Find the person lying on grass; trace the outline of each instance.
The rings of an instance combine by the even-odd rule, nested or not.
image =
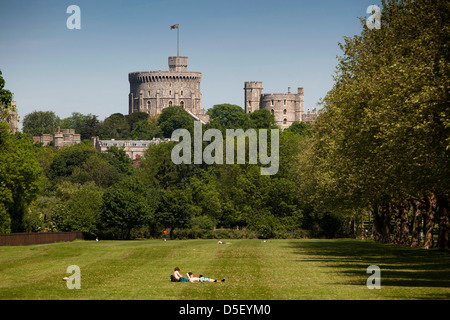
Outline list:
[[[181,275],[179,267],[175,267],[173,273],[170,277],[172,282],[217,282],[217,279],[213,280],[209,278],[205,278],[201,274],[200,277],[194,277],[192,273],[192,272],[187,273],[187,277],[184,277]],[[221,279],[222,282],[225,281],[225,277],[222,281]]]
[[[205,277],[202,276],[204,275],[199,275],[199,277],[194,277],[192,272],[190,272],[186,275],[189,277],[191,283],[192,282],[215,282],[219,281],[216,279],[215,280]],[[225,281],[225,278],[224,278],[220,281],[223,282]]]

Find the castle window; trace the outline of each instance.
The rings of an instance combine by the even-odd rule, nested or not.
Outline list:
[[[284,105],[286,105],[286,100],[284,100]]]
[[[170,95],[172,95],[172,91],[170,89],[169,94]]]
[[[271,100],[271,106],[275,105],[274,104],[274,102],[275,101]]]
[[[181,96],[183,96],[183,90],[181,90]]]
[[[149,110],[151,107],[151,102],[149,101],[147,101],[147,109]]]
[[[284,116],[287,112],[287,110],[285,108],[283,111]]]
[[[271,113],[274,114],[274,109],[271,109]]]
[[[184,101],[181,101],[180,103],[181,107],[185,108],[184,107]]]
[[[172,101],[169,101],[169,106],[172,106]]]
[[[287,119],[286,118],[283,120],[283,124],[287,124]]]

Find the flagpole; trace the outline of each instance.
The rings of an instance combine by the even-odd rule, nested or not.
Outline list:
[[[177,28],[177,56],[179,56],[179,25]]]

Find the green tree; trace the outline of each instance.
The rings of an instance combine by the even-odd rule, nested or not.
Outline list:
[[[170,138],[174,130],[183,128],[193,132],[194,124],[194,119],[183,107],[177,106],[172,106],[163,109],[161,114],[158,119],[157,123],[162,133],[163,137]]]
[[[132,229],[143,225],[153,218],[153,214],[147,200],[147,193],[140,181],[134,178],[129,178],[111,186],[104,192],[101,213],[101,221],[104,227],[114,230],[118,233],[119,238],[124,239],[130,239]]]
[[[134,140],[150,140],[154,138],[155,137],[162,137],[162,135],[160,129],[157,125],[157,119],[153,118],[150,118],[146,120],[142,120],[136,123],[132,132],[131,133],[131,138]]]
[[[119,173],[126,175],[130,175],[133,173],[132,168],[132,160],[127,155],[125,150],[116,146],[112,146],[107,148],[107,152],[101,153],[101,157],[107,160],[110,164],[116,168]]]
[[[239,128],[246,129],[248,126],[248,118],[244,110],[240,106],[231,104],[219,104],[214,106],[208,110],[206,114],[210,116],[210,121],[207,128],[216,128],[222,130],[226,128],[230,129],[235,128]]]
[[[2,76],[2,73],[0,69],[0,121],[9,120],[9,112],[8,112],[11,107],[11,103],[12,101],[13,95],[9,90],[5,89],[4,88],[5,84],[5,80]]]
[[[155,215],[156,222],[160,225],[166,228],[170,228],[169,234],[171,239],[173,239],[173,233],[175,228],[185,228],[190,226],[191,219],[194,213],[194,209],[189,200],[187,192],[181,189],[166,189],[162,194],[156,206]]]
[[[16,133],[13,137],[10,133],[8,125],[4,122],[0,122],[0,219],[3,231],[10,230],[13,232],[23,232],[25,228],[24,223],[24,215],[27,207],[34,198],[39,193],[41,174],[42,170],[36,158],[31,139],[20,133]],[[10,221],[10,227],[7,226]]]
[[[77,167],[82,167],[87,160],[98,152],[91,146],[82,144],[77,144],[65,148],[54,157],[47,174],[51,181],[56,182],[62,179],[68,179],[72,174]]]
[[[292,132],[298,134],[302,136],[310,136],[311,134],[311,124],[306,122],[294,122],[290,127],[284,130],[284,132]]]
[[[117,168],[111,164],[99,154],[93,154],[80,166],[75,167],[70,177],[70,181],[84,184],[88,182],[93,182],[100,187],[107,188],[121,180],[121,174]]]
[[[148,147],[144,154],[144,159],[142,159],[139,174],[143,182],[150,187],[156,187],[164,189],[172,187],[182,188],[189,179],[192,176],[198,173],[201,169],[202,165],[188,164],[181,164],[177,165],[172,162],[171,155],[172,149],[176,143],[173,142],[164,142],[166,143],[153,144]]]
[[[129,123],[124,115],[120,113],[115,113],[105,119],[99,126],[99,135],[100,139],[128,139],[131,131]]]
[[[33,136],[38,136],[44,134],[50,134],[54,133],[57,129],[57,127],[61,125],[61,121],[59,117],[52,111],[34,111],[24,116],[23,122],[23,133],[28,135],[32,137]]]
[[[57,230],[62,231],[82,231],[86,238],[93,238],[98,235],[100,220],[100,213],[103,201],[102,197],[103,193],[102,189],[94,184],[93,182],[89,182],[81,186],[77,184],[71,186],[71,182],[65,182],[59,188],[64,188],[65,192],[59,189],[59,193],[64,195],[57,205],[53,207],[52,221],[55,223]]]
[[[425,215],[425,247],[432,246],[432,235],[439,199],[442,211],[440,229],[447,229],[440,237],[442,247],[448,247],[447,233],[448,206],[443,199],[448,199],[450,187],[448,183],[449,169],[449,132],[448,117],[450,113],[448,89],[450,83],[447,38],[450,29],[448,2],[419,0],[415,1],[383,1],[380,29],[369,30],[364,22],[361,35],[346,39],[341,46],[343,53],[339,60],[333,89],[328,92],[324,100],[324,112],[315,122],[308,148],[300,164],[304,190],[316,190],[316,205],[327,205],[330,211],[356,215],[371,210],[374,218],[374,238],[382,241],[409,244],[407,210],[402,209],[404,201],[422,201],[429,209]],[[390,228],[393,218],[401,226],[391,235]],[[313,170],[312,175],[304,170]]]
[[[71,116],[63,119],[61,122],[61,127],[66,128],[75,129],[75,132],[81,135],[81,140],[89,139],[94,136],[98,135],[99,126],[99,122],[96,116],[91,114],[85,115],[78,112],[73,112]]]
[[[129,125],[130,131],[131,132],[135,129],[137,124],[142,121],[148,120],[149,118],[149,114],[144,112],[133,112],[125,117]]]
[[[249,114],[250,123],[250,127],[257,129],[265,129],[276,128],[274,115],[268,110],[262,109],[258,109]]]
[[[0,111],[9,107],[11,103],[13,96],[13,95],[9,90],[5,89],[4,90],[5,85],[5,81],[2,75],[1,69],[0,71]]]

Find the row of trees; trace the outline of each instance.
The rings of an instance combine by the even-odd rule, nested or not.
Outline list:
[[[163,143],[149,147],[139,166],[134,166],[123,150],[113,147],[105,153],[98,153],[86,139],[82,144],[61,149],[32,145],[29,135],[18,133],[11,137],[5,129],[4,139],[15,150],[2,148],[2,155],[9,156],[16,153],[20,145],[17,141],[26,141],[21,155],[2,164],[6,175],[12,174],[5,164],[15,167],[23,157],[31,161],[30,165],[35,171],[33,176],[28,175],[27,197],[22,196],[23,206],[11,201],[11,207],[19,210],[21,214],[12,214],[12,210],[2,210],[3,223],[0,232],[39,231],[60,231],[81,230],[89,237],[99,236],[103,237],[127,239],[137,235],[144,236],[158,236],[163,228],[168,228],[172,237],[175,230],[184,230],[192,236],[210,236],[213,227],[243,228],[263,237],[302,235],[307,235],[302,229],[309,229],[317,235],[324,235],[321,219],[315,219],[308,210],[304,211],[299,205],[289,168],[291,159],[298,153],[298,142],[306,137],[309,131],[309,125],[297,124],[280,136],[280,171],[275,177],[261,176],[258,165],[175,165],[171,160],[171,151],[176,142]],[[224,104],[215,106],[209,110],[211,121],[202,129],[251,128],[274,128],[274,117],[269,111],[261,110],[248,116],[240,106]],[[184,128],[192,132],[195,122],[183,108],[174,106],[164,109],[154,124],[161,136],[170,137],[174,129]],[[143,120],[135,121],[152,123],[153,119],[138,114]],[[112,115],[109,119],[119,117]]]
[[[373,227],[371,234],[376,241],[417,246],[420,241],[420,232],[424,233],[424,247],[428,248],[436,245],[441,248],[449,248],[450,216],[449,209],[450,187],[450,104],[449,97],[450,79],[448,35],[450,31],[450,9],[448,1],[417,0],[413,1],[384,1],[381,17],[381,28],[370,30],[363,24],[362,35],[346,38],[341,47],[344,53],[339,59],[334,86],[323,100],[324,111],[315,124],[311,137],[304,141],[297,169],[298,189],[315,208],[350,217],[361,223],[370,220]],[[436,228],[438,235],[436,244],[433,233]]]
[[[30,137],[55,132],[58,127],[63,128],[75,129],[75,132],[80,134],[82,141],[98,135],[100,139],[109,140],[109,139],[138,140],[149,140],[155,138],[170,137],[173,130],[180,128],[190,128],[194,125],[192,119],[186,112],[182,112],[179,108],[170,108],[164,112],[163,116],[152,117],[148,114],[143,112],[136,112],[128,115],[124,115],[120,113],[115,113],[106,118],[102,121],[98,120],[97,116],[90,114],[85,115],[75,111],[71,116],[62,119],[56,115],[53,111],[34,111],[26,115],[23,120],[23,133]],[[219,128],[223,131],[228,125],[238,126],[243,129],[247,129],[253,127],[259,128],[273,126],[273,121],[267,113],[259,111],[250,115],[246,115],[239,106],[227,104],[222,104],[219,112],[216,108],[209,111],[213,123],[209,127]],[[237,113],[236,108],[240,109]]]

